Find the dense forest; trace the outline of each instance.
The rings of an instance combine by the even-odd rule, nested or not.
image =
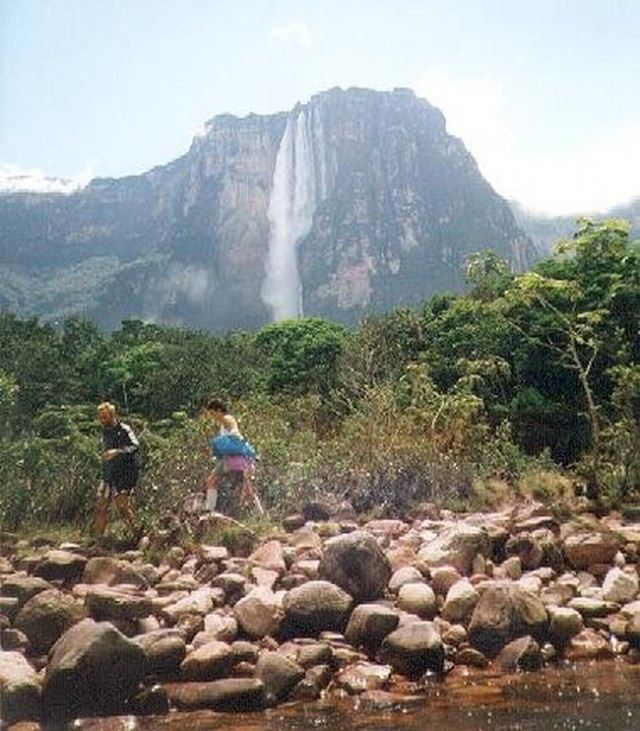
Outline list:
[[[133,500],[145,521],[150,522],[200,488],[209,463],[203,405],[212,395],[226,399],[245,433],[260,450],[257,483],[270,514],[277,515],[319,496],[350,500],[356,509],[391,515],[419,500],[435,500],[453,507],[496,501],[503,490],[545,492],[549,474],[562,476],[576,493],[616,505],[631,499],[640,487],[640,249],[624,221],[580,221],[572,238],[558,243],[557,252],[527,273],[516,275],[490,250],[468,260],[466,295],[439,294],[415,309],[401,309],[367,318],[351,329],[315,318],[277,322],[253,332],[231,332],[222,337],[189,328],[125,321],[112,333],[101,332],[93,322],[74,316],[56,326],[0,312],[0,527],[7,530],[48,525],[88,527],[99,468],[96,404],[106,399],[116,403],[123,418],[133,424],[143,444],[146,469]]]

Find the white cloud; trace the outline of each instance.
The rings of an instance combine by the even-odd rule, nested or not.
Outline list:
[[[311,45],[311,33],[307,24],[302,22],[297,21],[285,25],[274,27],[271,32],[273,38],[279,41],[303,47],[307,47]]]
[[[93,163],[88,163],[84,170],[69,179],[58,176],[49,176],[38,169],[24,169],[12,164],[6,164],[0,163],[0,192],[19,192],[30,191],[42,193],[51,193],[56,192],[71,193],[86,186],[94,176],[93,171]]]
[[[534,155],[529,151],[526,139],[518,138],[518,130],[510,128],[505,111],[506,104],[503,91],[495,80],[488,78],[455,79],[439,68],[431,68],[415,85],[416,92],[439,108],[446,117],[448,131],[461,138],[476,160],[482,173],[500,195],[519,201],[524,207],[537,213],[555,215],[604,212],[615,205],[624,203],[640,195],[640,123],[615,131],[607,130],[600,139],[593,139],[575,153],[569,154],[560,149],[545,155]]]

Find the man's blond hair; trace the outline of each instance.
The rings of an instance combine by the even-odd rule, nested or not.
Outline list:
[[[116,407],[110,402],[106,401],[101,403],[97,406],[97,411],[100,412],[106,411],[113,415],[117,414],[116,413]]]

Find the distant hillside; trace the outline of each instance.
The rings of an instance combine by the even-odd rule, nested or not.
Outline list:
[[[511,208],[519,225],[531,239],[539,252],[545,256],[552,255],[555,243],[561,239],[569,237],[576,231],[578,220],[581,214],[569,216],[548,217],[530,214],[526,211],[516,202],[511,202]],[[584,216],[597,220],[616,218],[627,220],[631,223],[631,234],[632,238],[640,237],[640,197],[628,204],[618,206],[603,214],[584,214]]]

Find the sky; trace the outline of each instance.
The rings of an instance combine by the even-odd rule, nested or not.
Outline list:
[[[45,189],[44,177],[60,177],[81,185],[93,177],[120,177],[143,172],[183,155],[204,123],[218,114],[277,113],[330,88],[359,86],[379,90],[408,87],[443,111],[449,132],[461,138],[496,191],[534,213],[552,215],[597,213],[640,196],[640,2],[636,0],[0,0],[0,186],[22,184]]]

